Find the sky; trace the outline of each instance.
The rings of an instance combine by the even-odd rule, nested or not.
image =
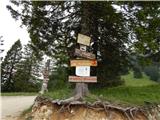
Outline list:
[[[6,53],[14,43],[16,41],[17,41],[19,38],[22,44],[23,45],[27,44],[29,40],[30,40],[29,35],[26,28],[23,27],[22,29],[20,26],[20,21],[15,21],[12,17],[9,11],[7,10],[6,5],[10,4],[9,1],[10,0],[0,0],[0,36],[4,36],[0,39],[5,41],[2,43],[5,45],[0,45],[0,49],[4,49],[4,52],[2,53],[0,53],[0,57],[5,57]]]

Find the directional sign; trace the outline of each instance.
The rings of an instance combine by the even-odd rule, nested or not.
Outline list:
[[[69,76],[69,82],[87,82],[96,83],[97,81],[97,77],[96,76],[88,77],[83,77],[73,76]]]
[[[77,66],[76,69],[76,75],[79,76],[90,76],[90,66]]]
[[[79,50],[80,49],[75,49],[75,55],[79,56],[80,57],[91,59],[95,59],[95,55],[91,53]]]
[[[78,38],[77,42],[81,44],[89,46],[90,44],[90,42],[91,38],[87,36],[82,34],[78,34]]]
[[[71,67],[76,66],[97,66],[97,61],[95,60],[80,60],[76,59],[78,60],[72,60],[70,61]]]

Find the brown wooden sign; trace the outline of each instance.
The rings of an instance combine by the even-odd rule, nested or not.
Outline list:
[[[71,60],[70,63],[71,67],[78,66],[97,66],[97,61],[95,60],[82,60],[78,59],[80,60],[76,59],[78,60]]]
[[[81,44],[89,46],[90,44],[90,42],[91,38],[87,36],[82,34],[78,34],[78,38],[77,42]]]
[[[95,55],[91,53],[83,51],[82,51],[79,49],[75,49],[75,55],[81,57],[91,59],[95,59]]]
[[[95,76],[89,77],[85,77],[73,76],[69,76],[69,82],[87,82],[96,83],[97,81],[97,77]]]

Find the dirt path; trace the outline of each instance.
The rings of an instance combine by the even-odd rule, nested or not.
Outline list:
[[[33,104],[34,100],[37,97],[35,96],[2,96],[1,99],[1,103],[0,105],[1,111],[0,110],[1,114],[2,119],[1,117],[0,120],[16,120],[16,117],[20,115],[22,111],[23,111],[28,108]]]

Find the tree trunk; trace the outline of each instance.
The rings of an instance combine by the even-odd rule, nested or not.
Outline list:
[[[90,22],[89,17],[90,19],[89,3],[84,1],[83,3],[82,1],[82,10],[81,8],[82,12],[82,16],[81,19],[82,17],[81,22],[81,34],[88,35],[89,37],[90,33],[89,26],[90,25],[89,20]],[[89,93],[88,84],[84,83],[76,83],[75,94],[77,97],[82,98],[88,94]]]
[[[89,93],[88,84],[84,83],[76,83],[75,94],[77,97],[81,99]]]

